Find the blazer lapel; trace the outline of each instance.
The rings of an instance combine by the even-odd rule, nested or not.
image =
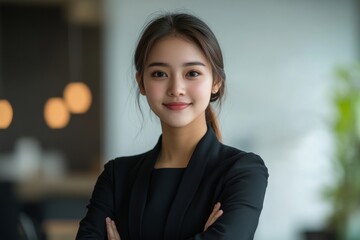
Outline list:
[[[196,147],[182,178],[175,198],[168,214],[167,223],[165,227],[164,239],[179,239],[180,235],[181,228],[181,224],[183,220],[189,206],[197,190],[205,172],[206,165],[207,165],[211,158],[216,157],[220,144],[215,135],[211,127],[208,126],[208,131],[200,141]]]
[[[150,151],[146,155],[137,173],[137,175],[133,185],[129,203],[129,222],[128,222],[131,239],[136,239],[141,240],[141,234],[142,218],[147,198],[151,173],[157,159],[161,145],[161,137],[160,137],[155,147]]]

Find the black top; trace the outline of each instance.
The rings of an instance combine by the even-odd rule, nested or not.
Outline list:
[[[213,130],[209,127],[207,132],[197,145],[183,174],[176,190],[176,195],[168,208],[166,222],[159,224],[156,218],[151,222],[154,228],[163,228],[163,240],[205,239],[210,240],[228,239],[241,240],[249,240],[253,239],[258,223],[267,186],[268,172],[263,160],[257,155],[253,153],[248,153],[221,143],[217,139]],[[86,216],[81,220],[77,239],[107,239],[105,222],[105,218],[109,217],[114,220],[122,240],[143,240],[144,230],[144,219],[150,187],[152,173],[161,148],[161,136],[155,148],[140,155],[118,158],[107,163],[96,184],[92,195]],[[221,208],[224,212],[222,216],[204,232],[204,226],[216,202],[221,202]],[[172,191],[167,190],[168,195],[172,195]]]
[[[168,213],[172,202],[176,194],[177,189],[184,171],[184,168],[162,168],[158,169],[154,169],[152,172],[146,204],[142,221],[142,240],[161,240],[164,238],[163,234],[166,223]]]

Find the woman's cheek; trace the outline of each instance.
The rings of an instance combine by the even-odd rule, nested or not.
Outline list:
[[[207,82],[203,82],[200,84],[198,84],[192,88],[192,92],[198,96],[205,96],[210,98],[211,94],[212,83],[205,81]]]
[[[163,91],[163,87],[160,83],[156,83],[154,82],[150,84],[149,83],[145,85],[145,87],[146,95],[152,98],[161,96],[162,95],[164,90]]]
[[[156,111],[156,105],[158,105],[162,103],[163,101],[164,95],[166,92],[164,93],[164,89],[162,85],[160,84],[154,83],[146,86],[145,87],[146,93],[146,97],[149,105],[151,109]]]

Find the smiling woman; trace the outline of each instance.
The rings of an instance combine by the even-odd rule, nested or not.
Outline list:
[[[217,84],[213,84],[213,77],[211,65],[197,45],[182,37],[172,36],[168,36],[157,41],[152,48],[149,54],[143,76],[137,75],[137,80],[139,84],[141,94],[146,96],[148,102],[151,109],[159,118],[163,127],[183,127],[194,121],[200,128],[195,129],[202,135],[206,127],[205,119],[205,110],[209,104],[210,96],[211,92],[216,92],[219,88],[220,82]]]
[[[222,55],[218,42],[209,27],[200,19],[189,14],[175,13],[161,16],[150,22],[141,34],[134,58],[139,94],[145,96],[151,109],[158,117],[161,123],[162,133],[155,147],[150,151],[134,156],[122,157],[109,161],[106,165],[95,186],[87,214],[80,224],[77,239],[166,239],[235,239],[246,240],[253,239],[261,212],[268,178],[268,171],[262,159],[256,154],[247,152],[222,144],[218,124],[210,104],[214,101],[220,101],[224,93],[225,77]]]

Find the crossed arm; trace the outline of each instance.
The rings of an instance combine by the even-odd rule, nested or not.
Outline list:
[[[105,219],[106,223],[107,236],[108,240],[121,240],[120,234],[119,233],[116,227],[116,225],[114,221],[108,217]],[[204,231],[205,231],[223,214],[223,210],[221,208],[221,203],[219,202],[217,203],[216,203],[211,214],[210,215],[204,227]]]
[[[259,216],[262,208],[268,176],[267,170],[260,158],[251,154],[234,163],[231,169],[224,176],[222,192],[217,201],[221,202],[221,206],[216,204],[204,227],[203,231],[188,239],[194,240],[205,239],[235,239],[248,240],[253,238],[258,222]],[[95,236],[112,240],[116,240],[120,239],[120,234],[126,234],[117,231],[115,224],[112,220],[114,217],[112,210],[114,205],[113,198],[113,190],[111,186],[113,185],[113,174],[112,161],[107,167],[100,177],[95,187],[87,215],[81,222],[77,238],[75,239],[93,239]],[[99,226],[105,226],[105,229],[101,227]]]

